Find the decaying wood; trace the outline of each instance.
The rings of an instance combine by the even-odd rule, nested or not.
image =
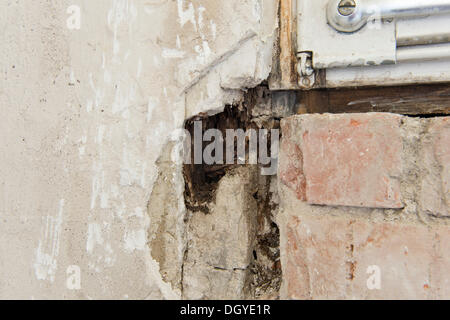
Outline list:
[[[298,92],[300,104],[299,113],[346,113],[369,112],[388,112],[411,115],[450,114],[450,84],[435,84],[433,85],[416,85],[389,87],[354,88],[336,89],[326,89]]]
[[[269,85],[271,90],[283,90],[298,89],[298,78],[296,70],[295,41],[295,28],[296,22],[293,13],[293,0],[279,0],[279,33],[276,51],[279,51],[274,56],[275,58],[273,71],[270,79],[269,80]]]
[[[295,71],[295,55],[293,51],[292,32],[292,0],[281,0],[280,3],[280,53],[281,81],[281,87],[288,87],[292,85],[292,83],[297,81],[297,75]]]

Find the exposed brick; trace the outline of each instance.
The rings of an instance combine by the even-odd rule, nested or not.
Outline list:
[[[280,178],[289,187],[295,190],[299,199],[305,198],[308,203],[322,205],[391,208],[402,208],[399,177],[402,171],[402,150],[403,146],[400,131],[401,116],[392,114],[374,113],[369,114],[315,115],[305,115],[293,117],[284,121],[283,129],[288,132],[283,131],[283,140],[281,151],[281,157],[286,159],[281,161]]]
[[[356,265],[351,294],[356,297],[364,299],[428,299],[430,294],[430,267],[433,263],[433,232],[423,225],[405,225],[397,223],[380,223],[370,224],[366,222],[358,222],[354,224],[352,232],[354,245],[353,259]],[[369,269],[372,265],[380,269],[380,289],[368,290],[367,281],[374,271]]]
[[[423,140],[422,153],[423,151],[423,162],[425,167],[426,173],[422,182],[420,201],[422,209],[431,214],[437,216],[450,216],[450,117],[444,117],[431,119],[426,139]]]
[[[345,231],[349,222],[344,219],[339,219],[333,220],[333,223],[328,223],[322,219],[316,219],[291,217],[286,227],[287,237],[286,247],[281,249],[286,251],[286,256],[287,262],[283,269],[283,278],[286,288],[288,299],[345,299],[346,275],[345,263],[346,245],[346,236]]]
[[[448,299],[450,296],[450,278],[449,274],[450,266],[450,234],[448,226],[442,226],[437,229],[434,235],[434,262],[431,266],[431,271],[432,275],[430,289],[432,293],[432,298],[442,299],[443,298]]]
[[[294,136],[296,127],[292,125],[292,121],[282,121],[282,129],[283,135],[280,146],[279,164],[278,175],[281,182],[293,190],[299,200],[306,200],[306,181],[303,172],[303,157],[299,145]]]
[[[284,298],[289,299],[450,299],[448,267],[450,267],[449,244],[450,226],[432,228],[422,225],[379,222],[378,223],[344,217],[314,216],[290,216],[284,230],[286,230],[286,243],[282,250],[286,257],[283,274],[284,286]],[[369,287],[367,283],[370,277],[377,276],[368,272],[370,267],[380,271],[380,288]]]

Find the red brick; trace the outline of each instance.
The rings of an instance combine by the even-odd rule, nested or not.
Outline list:
[[[423,142],[423,162],[427,172],[422,183],[420,202],[422,209],[431,214],[437,216],[450,216],[450,117],[431,119],[427,137]]]
[[[354,246],[353,258],[357,264],[352,285],[352,294],[362,299],[429,299],[431,274],[429,269],[433,261],[433,232],[423,225],[404,225],[397,223],[391,223],[369,224],[365,222],[359,222],[354,225],[352,230]],[[370,266],[379,266],[381,278],[381,290],[368,290],[367,281],[370,276],[367,272]]]
[[[283,254],[286,258],[283,266],[284,298],[289,299],[450,299],[448,267],[450,266],[449,248],[450,226],[432,228],[419,224],[407,224],[380,222],[378,223],[344,217],[306,216],[300,217],[290,216],[285,229],[286,244],[282,248]],[[369,266],[377,266],[380,271],[380,289],[369,290],[367,282],[371,274],[367,273]]]
[[[346,272],[344,259],[346,251],[346,234],[342,231],[347,229],[348,220],[340,219],[333,220],[333,223],[328,223],[323,219],[316,219],[291,217],[286,227],[287,242],[285,248],[287,262],[283,269],[283,280],[286,287],[287,295],[286,299],[344,299],[346,295],[345,291],[346,287]]]
[[[438,299],[449,299],[450,295],[450,278],[449,274],[450,266],[450,234],[448,226],[441,226],[435,230],[434,237],[434,252],[435,252],[433,265],[432,263],[431,267],[431,271],[432,275],[430,289],[433,298]]]
[[[283,182],[298,193],[303,191],[298,182],[305,179],[305,197],[308,203],[321,205],[390,208],[403,208],[398,177],[401,175],[403,146],[400,131],[401,116],[392,114],[370,113],[369,114],[315,115],[306,115],[298,116],[286,121],[284,127],[291,126],[288,136],[281,150],[281,155],[291,159],[283,161],[280,178]],[[295,151],[296,145],[300,147],[299,151]],[[303,177],[296,180],[296,176]]]
[[[293,129],[291,121],[282,122],[282,126],[283,136],[280,145],[280,150],[278,174],[280,181],[294,191],[299,200],[306,200],[306,181],[303,172],[303,157],[300,148],[294,136],[295,125]]]

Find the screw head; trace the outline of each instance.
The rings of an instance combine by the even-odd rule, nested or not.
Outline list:
[[[310,86],[311,82],[309,78],[305,77],[301,79],[301,82],[303,86],[308,87]]]
[[[342,0],[338,5],[338,11],[341,15],[346,16],[348,16],[354,13],[356,9],[356,4],[355,0]]]

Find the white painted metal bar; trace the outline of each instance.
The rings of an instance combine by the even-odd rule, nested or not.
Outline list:
[[[357,0],[345,1],[346,5],[353,4],[353,8],[348,11],[348,14],[341,14],[339,8],[342,4],[342,0],[330,0],[327,9],[327,18],[330,25],[337,30],[343,32],[353,32],[357,31],[365,25],[370,19],[384,19],[395,18],[416,17],[441,14],[446,13],[450,13],[450,0]]]
[[[412,19],[399,19],[396,24],[396,38],[398,47],[403,46],[420,45],[429,44],[450,42],[450,15],[446,14],[446,15],[431,16]]]
[[[397,62],[399,63],[403,62],[426,61],[448,59],[450,59],[450,43],[442,43],[444,44],[420,45],[413,46],[407,47],[399,47],[397,50]]]
[[[326,88],[362,86],[383,86],[426,83],[437,83],[450,82],[450,60],[438,60],[435,61],[406,62],[394,65],[388,65],[365,67],[337,68],[326,69]]]

